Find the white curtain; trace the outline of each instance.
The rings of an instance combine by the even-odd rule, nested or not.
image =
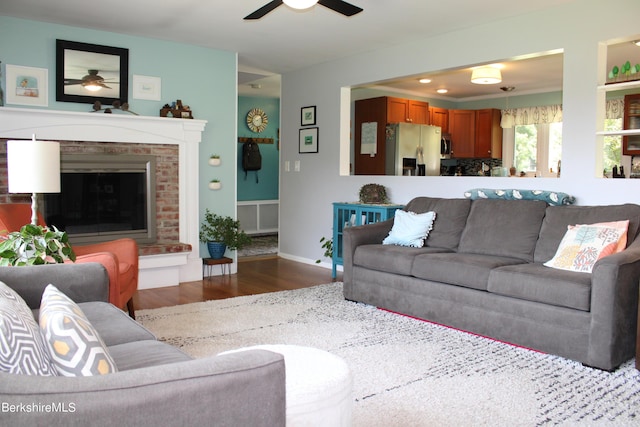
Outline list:
[[[606,100],[606,113],[605,115],[606,119],[616,119],[623,118],[624,108],[624,98],[619,98],[617,99]]]
[[[548,106],[541,106],[510,109],[505,109],[501,110],[502,115],[501,122],[501,127],[507,129],[518,125],[541,124],[562,122],[562,105],[550,105]],[[606,100],[606,119],[612,119],[622,118],[624,109],[624,98]]]
[[[512,128],[517,125],[542,124],[549,123],[562,122],[562,105],[551,105],[547,106],[540,106],[502,110],[501,128]]]

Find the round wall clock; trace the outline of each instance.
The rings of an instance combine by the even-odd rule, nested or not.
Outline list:
[[[264,111],[258,108],[254,108],[249,111],[246,118],[246,121],[249,128],[251,130],[258,133],[263,131],[266,129],[268,122],[268,118]]]

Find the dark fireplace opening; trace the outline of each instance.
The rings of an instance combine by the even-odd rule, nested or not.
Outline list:
[[[125,237],[133,238],[140,243],[152,243],[156,242],[155,199],[155,157],[142,155],[62,155],[61,160],[61,192],[56,194],[45,194],[43,214],[47,223],[67,232],[72,243],[94,243]]]

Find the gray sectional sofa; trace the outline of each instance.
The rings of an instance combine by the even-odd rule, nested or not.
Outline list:
[[[361,302],[571,359],[605,370],[612,370],[635,355],[635,350],[640,270],[640,206],[633,204],[610,206],[550,206],[539,200],[452,199],[419,197],[408,202],[404,210],[419,213],[436,211],[436,219],[423,248],[380,244],[392,228],[393,220],[345,229],[343,238],[344,278],[344,295],[346,299]],[[627,249],[600,259],[590,273],[561,270],[544,266],[554,255],[569,225],[616,221],[629,219]]]
[[[76,377],[22,375],[0,372],[0,426],[154,426],[284,426],[286,418],[285,366],[282,354],[261,350],[244,351],[195,360],[179,350],[157,340],[153,334],[137,323],[121,310],[108,303],[108,276],[103,266],[96,263],[73,265],[68,264],[28,267],[0,267],[0,280],[18,292],[37,315],[42,293],[47,284],[52,283],[79,305],[106,345],[117,366],[118,372],[102,376]]]

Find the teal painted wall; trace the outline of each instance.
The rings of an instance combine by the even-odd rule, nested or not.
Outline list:
[[[246,180],[241,161],[242,155],[242,144],[238,144],[237,168],[238,166],[237,201],[264,200],[279,199],[279,148],[278,133],[280,126],[280,100],[276,98],[267,98],[239,96],[238,101],[238,137],[273,138],[274,144],[259,144],[260,151],[262,156],[262,169],[258,171],[259,183],[255,179],[255,172],[249,172]],[[247,113],[254,108],[260,108],[265,112],[268,118],[267,128],[262,133],[253,133],[246,124]]]
[[[206,207],[219,214],[235,216],[236,178],[235,161],[225,162],[216,169],[216,176],[224,183],[220,191],[211,191],[206,187],[211,178],[211,168],[207,163],[210,153],[219,153],[223,159],[236,159],[236,144],[229,144],[228,141],[235,141],[237,136],[237,56],[235,52],[216,50],[190,45],[80,28],[43,23],[0,16],[0,60],[4,69],[5,64],[44,68],[48,69],[49,110],[91,111],[91,104],[55,102],[55,39],[61,39],[129,49],[129,97],[130,109],[141,115],[157,117],[163,104],[180,99],[192,108],[194,118],[208,121],[200,145],[200,184],[199,197],[201,218]],[[161,101],[134,100],[131,96],[132,74],[160,77],[162,86]],[[206,247],[201,244],[200,255],[206,257]],[[128,114],[121,111],[113,114]]]

